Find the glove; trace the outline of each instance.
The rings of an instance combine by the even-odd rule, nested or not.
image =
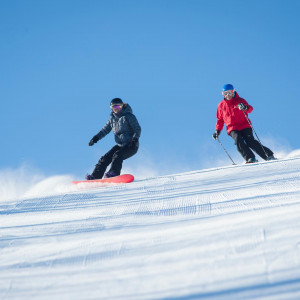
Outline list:
[[[239,103],[238,106],[239,109],[242,110],[248,110],[248,106],[242,103]]]
[[[90,146],[92,146],[99,141],[99,138],[96,136],[95,136],[90,140],[89,145]]]
[[[129,144],[130,147],[132,147],[138,144],[138,140],[139,141],[137,137],[133,137]]]
[[[219,135],[220,135],[220,131],[218,130],[216,130],[215,134],[214,132],[212,136],[214,140],[217,140]]]

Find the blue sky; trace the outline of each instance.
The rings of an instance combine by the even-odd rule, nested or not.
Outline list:
[[[147,164],[166,173],[193,170],[214,165],[219,158],[230,164],[220,146],[210,137],[215,129],[217,104],[222,100],[221,89],[224,83],[232,83],[241,97],[245,98],[254,108],[250,118],[262,142],[276,153],[277,149],[299,149],[299,116],[300,24],[300,1],[261,0],[257,1],[208,1],[194,0],[108,1],[46,0],[42,1],[18,0],[1,0],[0,4],[1,64],[1,146],[0,169],[18,168],[23,164],[29,164],[41,170],[46,174],[73,174],[79,178],[92,169],[97,160],[114,145],[113,134],[108,136],[93,147],[88,146],[89,139],[102,128],[110,115],[109,103],[112,98],[119,97],[131,105],[142,127],[141,147],[138,154],[123,165],[134,169]],[[229,152],[241,162],[232,140],[223,130],[220,138]]]

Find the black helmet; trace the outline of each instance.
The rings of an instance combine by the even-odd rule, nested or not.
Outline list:
[[[110,105],[111,106],[121,104],[123,104],[123,101],[119,98],[115,98],[111,100]]]

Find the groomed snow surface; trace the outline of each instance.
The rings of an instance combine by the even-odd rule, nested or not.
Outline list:
[[[236,166],[230,166],[160,177],[141,179],[126,185],[107,185],[94,188],[83,186],[79,189],[50,196],[29,197],[0,203],[0,299],[58,299],[258,299],[300,299],[300,157],[276,161]]]

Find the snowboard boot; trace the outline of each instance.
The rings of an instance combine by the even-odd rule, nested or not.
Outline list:
[[[105,173],[103,178],[109,178],[113,177],[118,176],[115,172],[111,171],[110,171],[106,173]]]
[[[97,179],[93,176],[89,174],[86,174],[85,179],[88,180],[94,180]]]
[[[270,155],[272,156],[268,156],[266,160],[269,161],[276,160],[278,159],[273,156],[275,155]]]

